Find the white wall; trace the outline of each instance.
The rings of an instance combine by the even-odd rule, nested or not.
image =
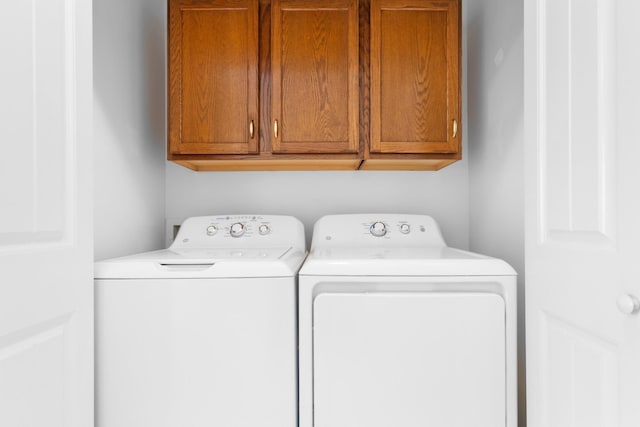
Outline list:
[[[440,224],[445,238],[450,245],[468,249],[468,192],[467,163],[465,159],[437,172],[359,171],[260,172],[195,172],[168,162],[166,169],[167,186],[166,209],[169,220],[179,220],[189,216],[219,213],[239,213],[284,214],[296,216],[304,223],[309,242],[314,221],[326,214],[371,212],[387,213],[391,212],[431,214]]]
[[[438,221],[449,245],[467,250],[469,243],[468,204],[468,167],[465,138],[463,142],[463,160],[438,172],[360,171],[259,172],[195,172],[168,162],[166,168],[166,211],[169,224],[166,230],[171,231],[172,225],[189,216],[219,213],[231,213],[286,214],[296,216],[304,223],[309,242],[314,221],[324,215],[336,213],[382,212],[431,214]]]
[[[165,60],[166,0],[94,0],[95,102],[95,242],[97,259],[158,248],[165,245],[165,216],[170,224],[193,215],[252,212],[295,215],[305,223],[309,241],[313,222],[328,213],[377,212],[431,213],[441,225],[445,238],[450,245],[505,258],[524,277],[523,180],[522,82],[523,78],[522,0],[463,0],[463,54],[464,74],[463,105],[465,109],[463,160],[438,172],[195,172],[165,161]],[[520,337],[524,337],[523,323],[524,306],[520,303]],[[521,426],[524,420],[524,404],[521,400]],[[522,278],[519,283],[520,297],[524,295]]]
[[[193,215],[251,212],[294,215],[304,221],[309,242],[313,223],[322,215],[333,213],[378,212],[424,213],[433,215],[440,224],[449,245],[497,256],[506,260],[520,273],[520,353],[524,355],[524,296],[523,159],[523,77],[522,0],[463,0],[464,130],[463,160],[438,172],[227,172],[197,173],[165,161],[165,64],[166,0],[94,0],[95,172],[95,258],[100,259],[159,248],[165,246],[165,216],[171,225]],[[520,425],[525,426],[524,391],[520,394]],[[520,387],[524,388],[524,360],[520,359]]]
[[[525,426],[524,374],[524,201],[523,148],[524,144],[523,125],[524,102],[523,95],[523,0],[467,0],[463,6],[465,20],[467,99],[465,103],[467,110],[467,129],[469,136],[469,186],[470,250],[506,259],[519,272],[519,375],[520,379],[519,414],[520,426]]]
[[[94,0],[94,57],[95,203],[95,258],[100,259],[159,248],[164,245],[165,190],[164,186],[165,140],[165,54],[166,2],[162,0]]]
[[[430,214],[439,222],[444,236],[449,245],[465,249],[469,247],[468,201],[468,165],[466,149],[466,136],[463,132],[463,159],[437,172],[413,171],[315,171],[291,172],[195,172],[170,162],[166,166],[166,212],[168,220],[167,232],[171,235],[172,225],[189,216],[228,213],[286,214],[296,216],[304,223],[309,243],[314,222],[325,214],[368,212]]]

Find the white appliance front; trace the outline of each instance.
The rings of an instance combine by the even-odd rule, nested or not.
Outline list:
[[[303,226],[295,217],[236,215],[189,218],[182,226],[174,244],[168,249],[96,263],[96,427],[173,427],[178,426],[297,427],[296,328],[296,273],[305,256]]]
[[[388,426],[419,427],[515,427],[517,422],[516,273],[503,261],[446,247],[435,222],[430,217],[405,215],[341,215],[322,218],[315,226],[311,251],[299,274],[299,397],[300,427],[384,427]],[[389,232],[376,237],[369,231],[379,232],[380,222]]]
[[[426,293],[321,294],[315,299],[313,320],[314,425],[318,427],[348,427],[355,426],[384,427],[395,425],[407,427],[438,426],[463,426],[490,427],[505,426],[505,317],[504,300],[495,294],[469,293]]]
[[[162,279],[96,280],[96,427],[254,426],[296,427],[296,372],[295,283],[293,278],[248,278],[210,279]]]

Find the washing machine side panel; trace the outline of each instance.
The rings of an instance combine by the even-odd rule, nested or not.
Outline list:
[[[323,293],[316,296],[313,303],[313,383],[314,427],[387,427],[393,425],[408,427],[438,426],[457,427],[505,427],[505,303],[501,296],[489,293],[431,293]]]
[[[212,425],[246,427],[296,427],[296,373],[295,280],[291,278],[265,278],[261,279],[117,280],[99,280],[95,281],[96,297],[96,427],[135,427],[146,426],[163,427]]]

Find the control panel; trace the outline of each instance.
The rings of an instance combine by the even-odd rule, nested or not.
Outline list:
[[[302,223],[294,217],[277,215],[221,215],[217,216],[209,216],[193,217],[184,221],[175,239],[170,248],[174,249],[195,248],[205,248],[238,247],[247,248],[260,247],[299,246],[304,247],[304,229]]]
[[[364,247],[368,246],[399,247],[441,247],[446,245],[437,224],[433,218],[427,215],[397,214],[352,214],[348,215],[330,215],[319,219],[314,228],[312,247]]]
[[[394,230],[393,224],[389,225],[391,221],[377,220],[369,225],[369,230],[370,234],[376,237],[382,237],[387,236],[388,232],[393,232]],[[410,234],[412,230],[410,222],[406,220],[396,221],[396,228],[398,232],[405,235]],[[421,232],[427,231],[424,225],[419,228]]]

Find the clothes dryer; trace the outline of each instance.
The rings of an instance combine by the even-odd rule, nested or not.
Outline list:
[[[306,253],[303,225],[293,217],[266,215],[218,215],[190,218],[183,223],[174,242],[168,249],[95,263],[96,336],[96,427],[174,427],[178,426],[293,427],[297,426],[296,325],[296,275]]]
[[[504,261],[448,247],[432,217],[420,215],[364,214],[360,215],[334,215],[321,218],[314,226],[311,251],[299,273],[299,406],[301,427],[385,427],[392,426],[415,427],[515,427],[517,422],[516,297],[516,272]]]

